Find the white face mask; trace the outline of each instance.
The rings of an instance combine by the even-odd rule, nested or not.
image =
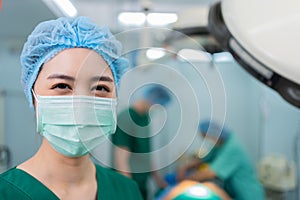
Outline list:
[[[35,96],[37,103],[36,111],[37,115],[37,131],[48,140],[52,147],[62,154],[69,157],[79,157],[85,155],[104,141],[109,134],[113,134],[116,129],[116,107],[117,103],[116,99],[84,96]]]

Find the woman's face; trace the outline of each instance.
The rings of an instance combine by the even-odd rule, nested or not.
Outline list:
[[[92,50],[84,48],[73,48],[64,50],[43,65],[34,85],[34,90],[37,95],[46,96],[79,95],[93,96],[107,98],[116,98],[116,90],[113,75],[110,68],[103,58],[99,54]]]

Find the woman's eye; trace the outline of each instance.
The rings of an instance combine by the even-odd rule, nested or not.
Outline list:
[[[53,88],[53,89],[57,88],[58,89],[71,89],[71,88],[68,84],[60,83],[61,84],[56,84]]]
[[[95,90],[97,92],[110,92],[110,89],[106,86],[100,85],[98,85],[92,88],[92,90]]]

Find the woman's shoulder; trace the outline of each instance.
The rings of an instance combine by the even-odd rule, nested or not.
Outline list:
[[[1,173],[0,175],[0,179],[1,183],[11,182],[10,181],[11,179],[18,176],[18,169],[17,171],[16,167],[15,167],[8,169],[8,170]]]
[[[20,177],[19,179],[18,172],[18,170],[14,167],[0,174],[0,199],[6,200],[4,199],[21,199],[19,198],[26,199],[30,199],[18,186],[15,182],[19,182],[22,181]]]

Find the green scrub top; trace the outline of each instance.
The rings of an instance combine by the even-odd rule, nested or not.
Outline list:
[[[150,159],[149,154],[141,154],[144,153],[149,153],[151,150],[151,145],[149,135],[150,131],[148,126],[150,121],[149,114],[147,113],[141,114],[137,112],[132,108],[129,108],[122,111],[118,116],[118,126],[116,130],[115,134],[112,135],[112,143],[116,145],[116,146],[127,147],[131,153],[130,155],[129,162],[130,169],[132,172],[141,171],[141,169],[147,169],[146,171],[151,171],[150,167]],[[132,179],[136,181],[142,193],[146,193],[146,183],[150,173],[148,172],[142,173],[131,173]]]
[[[43,199],[52,200],[58,200],[59,198],[50,190],[44,185],[32,176],[26,172],[17,168],[13,168],[5,172],[0,175],[0,200],[13,200],[17,199],[28,200],[39,200]],[[143,200],[137,186],[134,182],[126,177],[115,172],[111,170],[96,165],[96,173],[98,185],[97,199],[100,200],[100,199],[105,200],[107,199],[112,200],[119,200],[123,199],[126,200],[130,199],[137,200]]]
[[[224,188],[227,193],[234,199],[241,200],[260,200],[265,199],[264,190],[258,179],[255,171],[246,153],[241,145],[232,133],[230,136],[221,147],[217,149],[212,160],[208,162],[211,169],[216,173],[217,177],[221,179],[224,183]]]

